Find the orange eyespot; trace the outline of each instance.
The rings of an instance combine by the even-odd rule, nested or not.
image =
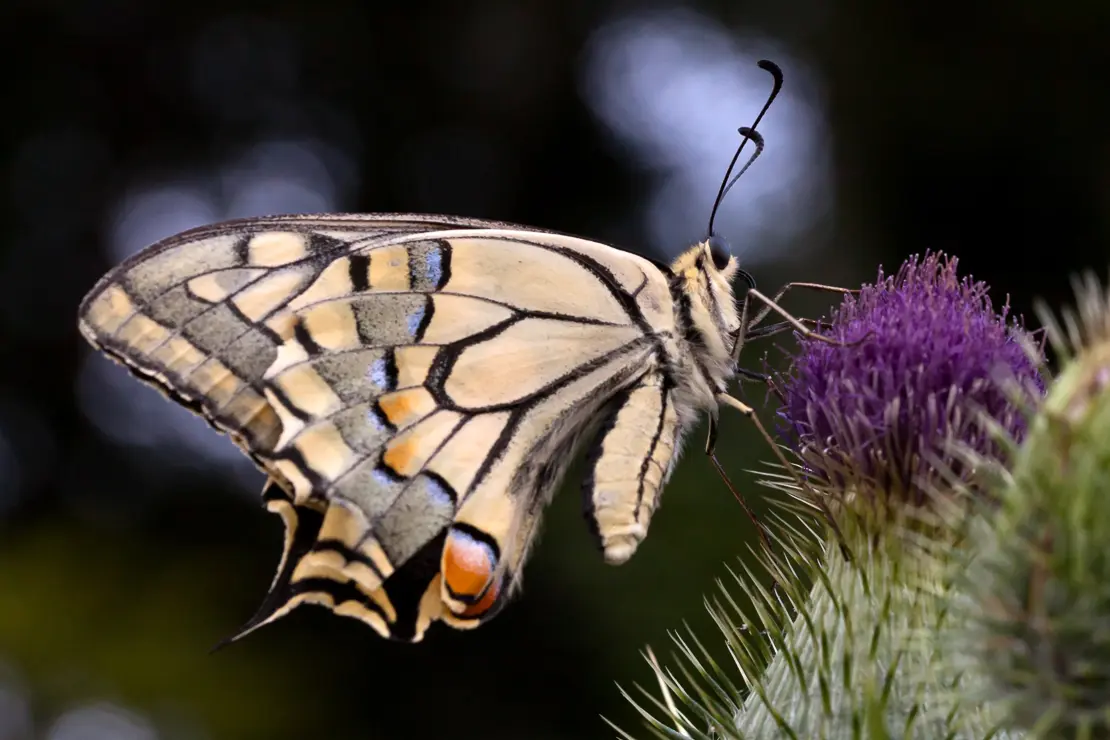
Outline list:
[[[498,581],[490,584],[485,593],[479,601],[469,606],[464,610],[457,615],[464,618],[476,618],[481,616],[490,610],[497,601],[501,590],[501,581],[499,578]]]
[[[490,581],[497,563],[497,556],[492,547],[464,530],[452,528],[444,546],[441,569],[448,593],[463,600],[476,599],[483,593]]]

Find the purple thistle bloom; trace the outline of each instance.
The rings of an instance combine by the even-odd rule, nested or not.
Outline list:
[[[884,278],[881,269],[875,286],[865,285],[859,295],[847,297],[829,322],[823,322],[825,335],[850,344],[846,347],[804,339],[789,371],[778,378],[784,402],[780,413],[811,475],[837,487],[854,482],[858,491],[922,504],[937,474],[933,461],[943,460],[951,470],[962,472],[950,453],[950,440],[957,440],[983,455],[997,457],[1000,452],[978,421],[980,408],[995,419],[1017,440],[1024,436],[1025,418],[999,386],[1000,370],[1043,395],[1044,385],[1037,366],[1017,339],[1025,333],[1019,321],[1010,319],[1008,305],[996,313],[991,305],[986,284],[956,277],[957,259],[927,253],[920,263],[915,255],[892,277]]]

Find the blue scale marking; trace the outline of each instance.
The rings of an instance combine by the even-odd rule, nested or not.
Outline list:
[[[381,389],[387,390],[389,382],[387,371],[387,364],[385,358],[377,358],[371,365],[369,370],[370,380]]]
[[[422,304],[408,316],[407,323],[408,330],[411,336],[415,337],[420,325],[424,318],[426,307]]]
[[[430,496],[436,504],[447,506],[453,506],[454,502],[453,498],[447,489],[436,479],[430,476],[424,476],[427,483]]]
[[[426,252],[425,257],[425,264],[426,278],[433,286],[439,284],[442,278],[442,256],[441,252],[437,247]]]
[[[375,468],[372,473],[372,475],[376,481],[384,486],[393,486],[396,480],[386,473],[379,469]]]

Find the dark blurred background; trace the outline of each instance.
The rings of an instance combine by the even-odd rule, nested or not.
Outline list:
[[[259,507],[260,476],[228,441],[90,351],[75,330],[79,298],[108,267],[162,236],[219,219],[279,212],[390,211],[441,212],[521,222],[590,236],[667,259],[703,234],[712,197],[738,136],[762,104],[771,80],[754,62],[771,57],[785,70],[785,90],[762,124],[767,151],[725,202],[717,227],[767,290],[793,278],[857,286],[916,251],[943,248],[1028,317],[1036,295],[1058,304],[1069,299],[1071,272],[1110,263],[1110,4],[1101,0],[899,3],[882,0],[634,3],[609,0],[481,0],[382,5],[352,0],[302,2],[98,0],[8,1],[0,12],[5,81],[0,324],[0,740],[117,740],[261,738],[612,738],[599,714],[635,731],[639,722],[614,685],[653,684],[639,653],[647,643],[666,653],[668,631],[688,622],[713,650],[721,647],[701,600],[753,542],[753,529],[701,454],[695,434],[639,555],[620,569],[604,565],[580,517],[575,479],[553,505],[521,599],[476,633],[437,631],[417,646],[389,644],[358,623],[309,607],[212,656],[207,650],[253,613],[280,553],[281,524]],[[746,471],[771,456],[746,423],[726,413],[721,446],[737,485],[758,503],[763,494]],[[821,315],[830,298],[798,295],[786,305],[802,315]]]

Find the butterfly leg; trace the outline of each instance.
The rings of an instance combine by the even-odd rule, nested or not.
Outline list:
[[[660,490],[672,471],[678,432],[678,413],[666,383],[661,376],[652,373],[633,386],[614,402],[588,457],[589,472],[583,486],[584,511],[608,563],[621,564],[630,558],[646,535],[651,517],[658,505]]]
[[[771,299],[753,287],[747,291],[741,304],[740,323],[741,329],[738,333],[731,356],[736,363],[747,340],[771,336],[793,329],[805,337],[840,345],[842,343],[823,336],[806,327],[805,322],[817,324],[811,320],[794,317],[779,306],[778,302],[790,288],[802,287],[840,293],[857,293],[855,291],[814,283],[788,283]],[[802,483],[796,471],[786,459],[781,450],[764,426],[752,407],[723,392],[717,395],[718,402],[732,407],[751,419],[784,468],[792,474],[798,484]],[[715,454],[716,432],[716,420],[711,416],[709,435],[706,446],[706,452],[717,471],[756,527],[764,547],[769,548],[768,536],[763,526],[731,482]],[[781,399],[782,395],[770,376],[743,369],[737,368],[738,375],[767,383],[770,389]],[[778,313],[785,321],[762,327],[757,327],[773,311]],[[760,301],[765,305],[749,320],[752,299]]]
[[[771,311],[773,306],[777,306],[786,293],[793,288],[804,288],[817,291],[845,294],[858,294],[859,290],[847,289],[819,283],[799,282],[792,282],[786,284],[769,300],[764,297],[765,304],[746,326],[750,330],[763,321]]]
[[[716,471],[755,527],[761,542],[765,550],[770,550],[770,542],[765,527],[748,504],[745,498],[734,486],[716,455],[715,451],[717,436],[717,419],[712,415],[709,420],[709,432],[705,451]],[[718,394],[718,401],[730,405],[739,410],[751,419],[764,437],[781,458],[781,453],[755,413],[753,408],[726,394]]]
[[[752,421],[775,455],[783,469],[791,475],[799,491],[807,490],[808,486],[799,474],[795,466],[791,465],[764,426],[752,407],[725,393],[717,394],[718,403],[734,408]],[[770,551],[770,542],[765,528],[747,505],[743,498],[734,488],[714,454],[712,445],[715,441],[715,433],[711,425],[710,441],[707,450],[712,462],[730,490],[740,503],[757,528],[764,550]],[[823,499],[815,497],[812,503],[819,509],[842,542],[843,538],[832,514]],[[847,554],[842,545],[842,551]]]
[[[745,335],[745,340],[749,341],[777,335],[787,331],[794,327],[790,322],[783,321],[755,328],[749,328]],[[807,318],[799,317],[798,321],[804,324],[810,324],[817,328],[819,323],[815,320]]]
[[[733,348],[732,357],[734,362],[738,361],[739,356],[748,339],[772,335],[792,328],[804,338],[844,347],[846,343],[823,335],[806,327],[803,320],[792,315],[780,306],[777,301],[791,286],[818,287],[840,293],[854,293],[858,291],[805,283],[792,283],[781,289],[774,299],[753,288],[748,290],[743,299],[740,319],[741,326],[748,329],[739,332]],[[764,328],[768,331],[755,329],[760,333],[753,337],[752,332],[756,324],[763,320],[772,310],[784,319],[783,324]],[[751,300],[758,300],[764,304],[753,319],[748,319]],[[870,332],[858,340],[846,344],[851,345],[863,342],[870,336]]]
[[[780,402],[785,403],[785,397],[773,378],[770,374],[757,372],[746,368],[737,367],[735,371],[740,380],[749,380],[758,382],[767,386],[768,390],[776,396]],[[793,328],[792,324],[784,321],[764,326],[748,331],[745,337],[745,341],[760,339],[780,334]],[[813,320],[802,318],[797,319],[803,323],[807,322],[817,324]]]
[[[792,477],[796,486],[799,491],[811,490],[798,472],[797,468],[788,461],[779,446],[770,435],[752,407],[725,393],[717,394],[718,402],[736,409],[751,420],[772,450],[782,468]],[[843,543],[843,538],[830,510],[822,497],[817,496],[812,498],[812,503],[819,509]],[[711,455],[716,467],[728,483],[720,464]],[[760,525],[759,531],[764,545],[768,544],[764,531]],[[729,484],[730,490],[733,490],[734,496],[740,497]],[[752,516],[750,510],[745,504],[745,510]]]
[[[780,402],[785,403],[785,397],[782,391],[775,382],[775,380],[771,375],[754,371],[744,368],[738,368],[736,373],[742,381],[747,380],[758,382],[766,386],[769,392],[773,393],[778,398]]]

